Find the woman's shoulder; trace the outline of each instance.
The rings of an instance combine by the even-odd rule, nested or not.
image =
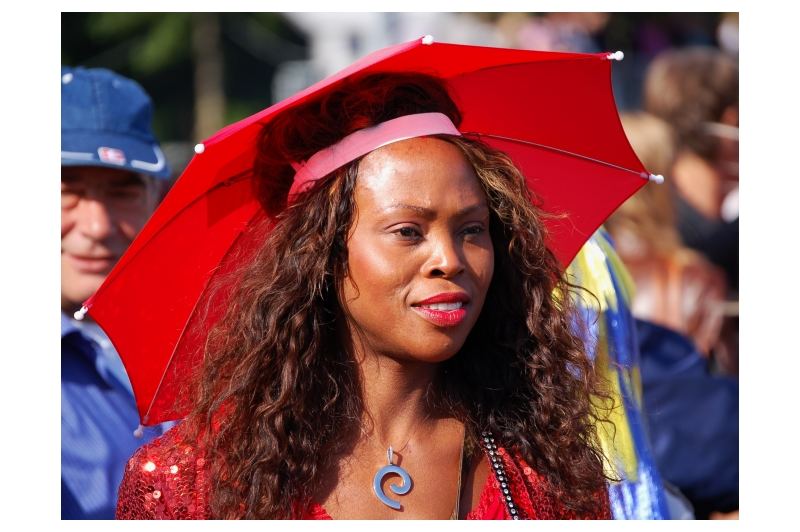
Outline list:
[[[567,507],[554,493],[546,478],[527,462],[517,450],[508,451],[501,448],[503,458],[506,465],[506,471],[521,510],[527,519],[557,519],[561,520],[584,519],[611,519],[611,512],[607,489],[603,487],[596,495],[597,504],[592,510],[585,512],[577,512]]]
[[[116,519],[201,519],[205,517],[205,460],[203,455],[189,439],[182,425],[177,425],[160,437],[139,448],[127,462],[122,482],[119,489]]]

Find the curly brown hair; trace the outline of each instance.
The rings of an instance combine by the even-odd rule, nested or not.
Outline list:
[[[355,130],[411,113],[442,111],[458,126],[461,117],[442,80],[422,75],[373,74],[349,83],[266,124],[260,136],[256,170],[266,215],[252,230],[264,237],[256,256],[219,284],[235,283],[228,309],[208,335],[203,366],[198,373],[193,410],[184,425],[202,440],[212,471],[211,513],[216,518],[297,518],[320,485],[326,456],[335,456],[345,435],[360,421],[363,408],[358,368],[342,332],[341,284],[348,269],[347,237],[355,212],[354,193],[359,159],[318,181],[288,207],[285,200],[293,176],[289,161],[300,161]],[[439,366],[430,401],[464,423],[468,438],[475,443],[481,431],[491,430],[501,445],[518,450],[526,461],[546,478],[555,494],[578,512],[595,506],[598,490],[604,489],[602,459],[595,441],[595,415],[590,398],[598,384],[582,343],[573,331],[571,287],[563,278],[558,261],[546,245],[545,216],[526,185],[524,177],[507,156],[474,139],[440,135],[458,147],[474,168],[486,195],[491,213],[490,232],[494,248],[495,271],[482,312],[459,353]]]

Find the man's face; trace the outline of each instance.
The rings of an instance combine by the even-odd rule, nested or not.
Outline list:
[[[131,172],[108,168],[88,167],[62,167],[61,186],[61,288],[62,310],[71,313],[96,291],[152,213],[157,203],[157,193],[155,184],[152,180]]]

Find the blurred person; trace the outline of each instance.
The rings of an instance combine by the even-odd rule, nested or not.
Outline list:
[[[674,183],[678,231],[687,246],[700,251],[710,260],[725,270],[729,287],[738,291],[738,66],[737,61],[715,47],[692,47],[683,49],[670,50],[658,55],[648,67],[644,87],[644,109],[665,121],[675,130],[677,142],[675,159],[668,174]]]
[[[633,318],[627,307],[637,290],[609,240],[601,229],[582,249],[568,270],[578,285],[588,289],[594,297],[582,298],[581,305],[586,315],[587,347],[599,372],[607,374],[615,396],[623,399],[615,409],[613,433],[599,432],[610,470],[620,481],[608,483],[615,519],[667,518],[674,519],[708,518],[712,512],[730,512],[738,509],[738,384],[734,378],[710,374],[706,360],[686,337],[672,330],[647,321]]]
[[[615,403],[612,418],[614,430],[608,431],[606,425],[597,425],[610,477],[617,479],[609,482],[609,494],[615,519],[685,519],[714,517],[738,510],[738,382],[733,378],[710,374],[707,363],[688,338],[667,328],[632,316],[628,306],[638,290],[607,234],[602,228],[594,234],[567,269],[573,283],[588,290],[591,295],[578,298],[578,306],[582,309],[584,342],[597,370],[610,384]]]
[[[711,373],[706,359],[688,338],[668,328],[643,320],[636,320],[635,326],[641,363],[642,394],[646,419],[658,469],[666,481],[678,488],[691,504],[697,519],[705,519],[717,513],[726,514],[738,510],[739,482],[739,385],[735,378]]]
[[[61,67],[61,503],[61,519],[112,519],[125,462],[134,450],[162,432],[162,428],[155,427],[134,435],[139,419],[132,390],[122,362],[102,329],[88,318],[82,321],[73,318],[83,302],[96,291],[152,213],[170,176],[169,167],[151,130],[152,105],[149,97],[137,83],[108,70]]]
[[[646,186],[623,204],[605,223],[616,243],[619,254],[633,277],[633,309],[640,361],[642,411],[647,422],[658,469],[668,483],[677,487],[690,503],[697,518],[707,518],[711,512],[729,512],[738,508],[738,383],[729,377],[714,375],[709,371],[708,357],[713,348],[715,358],[719,350],[726,285],[724,273],[698,253],[684,246],[674,224],[675,212],[672,183],[668,179],[662,186]],[[668,174],[675,157],[675,135],[665,122],[646,112],[622,114],[623,126],[634,150],[646,168],[655,173]]]
[[[731,56],[738,57],[739,51],[739,12],[730,12],[724,14],[721,19],[717,28],[716,35],[721,48],[723,50]]]
[[[684,246],[675,224],[674,192],[669,172],[675,157],[675,142],[673,132],[667,123],[645,112],[622,113],[622,124],[634,150],[644,166],[654,173],[669,176],[661,186],[646,186],[626,201],[607,221],[605,226],[614,239],[619,254],[634,280],[636,291],[632,306],[633,315],[666,326],[691,338],[700,351],[708,356],[718,343],[723,320],[723,307],[726,294],[726,282],[724,272],[699,253]]]

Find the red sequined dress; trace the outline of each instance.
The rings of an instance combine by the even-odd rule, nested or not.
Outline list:
[[[160,438],[140,448],[127,463],[125,474],[119,490],[116,519],[210,519],[207,467],[203,456],[193,446],[175,441],[181,427],[175,427]],[[566,508],[550,493],[542,479],[517,453],[510,453],[501,447],[496,447],[492,457],[488,451],[484,454],[490,466],[501,470],[507,485],[504,489],[496,474],[489,473],[477,504],[467,515],[466,519],[494,520],[513,519],[512,512],[505,499],[510,494],[518,519],[611,519],[609,500],[605,489],[598,495],[596,508],[592,513],[578,514]],[[321,505],[313,503],[303,519],[332,519]],[[503,493],[505,489],[511,492],[507,495]],[[497,458],[496,466],[491,460]]]

